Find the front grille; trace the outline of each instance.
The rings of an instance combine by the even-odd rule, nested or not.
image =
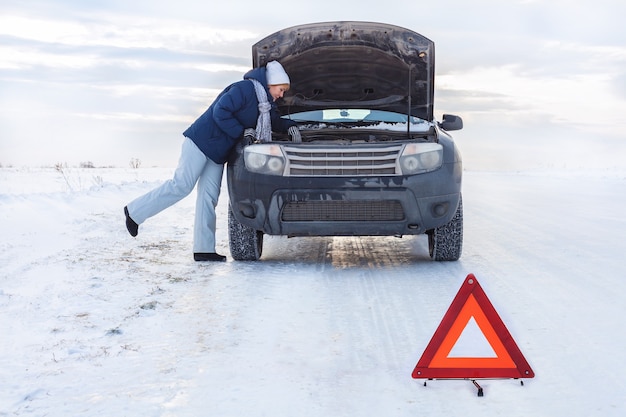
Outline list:
[[[320,201],[317,200],[313,201],[302,201],[288,202],[284,205],[281,217],[282,221],[288,222],[307,221],[321,221],[330,222],[334,221],[338,222],[347,221],[400,221],[404,220],[404,214],[402,206],[400,202],[396,200],[385,201],[373,200],[348,201],[336,200]]]
[[[294,176],[361,176],[384,175],[399,175],[397,160],[403,145],[389,145],[378,147],[358,147],[350,146],[348,150],[344,147],[295,147],[285,146],[284,150],[287,157],[287,175]]]

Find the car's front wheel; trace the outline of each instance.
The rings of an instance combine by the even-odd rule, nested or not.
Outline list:
[[[260,259],[262,253],[263,239],[263,232],[241,224],[235,217],[229,205],[228,214],[228,224],[230,251],[233,259],[240,261],[255,261]]]
[[[444,225],[427,232],[428,238],[430,257],[436,261],[455,261],[459,259],[462,251],[463,235],[463,213],[462,200],[461,198],[454,216],[450,222]]]

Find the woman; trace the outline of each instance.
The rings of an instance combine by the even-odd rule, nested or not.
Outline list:
[[[183,133],[185,137],[178,165],[172,178],[153,190],[129,203],[124,209],[127,228],[132,237],[137,236],[139,227],[144,221],[184,198],[198,185],[195,216],[193,253],[195,261],[225,261],[226,257],[215,252],[215,243],[216,216],[215,210],[220,192],[224,164],[246,129],[255,129],[256,139],[263,141],[271,141],[271,131],[289,132],[293,141],[300,141],[300,135],[295,122],[280,118],[275,101],[283,97],[290,85],[289,78],[279,61],[271,61],[264,67],[254,69],[245,74],[242,81],[235,82],[222,91],[206,111]]]

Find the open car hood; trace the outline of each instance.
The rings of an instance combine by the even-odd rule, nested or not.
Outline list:
[[[434,43],[422,35],[404,28],[382,23],[344,21],[300,25],[281,30],[259,41],[252,46],[253,67],[260,67],[275,59],[283,65],[291,80],[291,88],[277,104],[282,115],[304,111],[328,108],[363,108],[392,111],[415,116],[428,121],[433,120],[434,70]]]

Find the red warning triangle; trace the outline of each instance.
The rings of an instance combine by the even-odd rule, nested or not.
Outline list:
[[[441,379],[452,378],[533,378],[534,374],[506,327],[473,274],[469,274],[457,294],[417,364],[412,374],[413,378]],[[480,330],[493,351],[490,356],[465,357],[450,354],[472,318]]]

